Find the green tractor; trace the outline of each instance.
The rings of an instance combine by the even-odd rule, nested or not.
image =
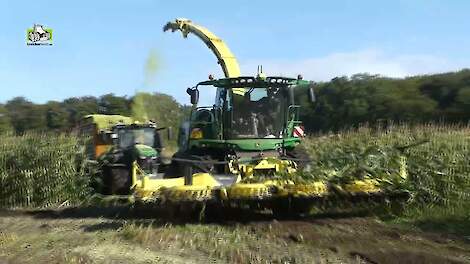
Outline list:
[[[179,136],[179,151],[173,156],[171,175],[187,175],[198,172],[210,173],[216,178],[224,178],[231,184],[246,178],[259,176],[266,177],[287,173],[292,173],[300,169],[306,169],[308,162],[308,156],[304,150],[299,147],[303,133],[303,127],[299,118],[300,106],[295,103],[295,90],[302,89],[306,90],[311,101],[314,101],[313,82],[302,80],[301,75],[297,79],[282,77],[264,77],[260,74],[255,77],[246,77],[226,78],[201,82],[192,88],[188,88],[187,92],[190,96],[193,107],[189,120],[182,125]],[[199,95],[199,88],[204,89],[210,87],[217,87],[216,101],[213,106],[197,106]],[[227,175],[233,176],[229,181]]]
[[[163,147],[162,140],[159,131],[165,128],[157,128],[156,124],[150,121],[142,123],[136,121],[132,118],[118,115],[100,115],[96,114],[86,116],[83,120],[81,127],[81,132],[92,136],[92,142],[89,147],[89,158],[96,161],[100,168],[97,186],[101,193],[106,194],[130,194],[132,188],[135,184],[135,176],[132,174],[143,174],[150,178],[162,178],[161,153]]]

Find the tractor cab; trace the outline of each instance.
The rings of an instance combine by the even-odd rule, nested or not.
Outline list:
[[[113,128],[113,132],[111,136],[113,138],[115,146],[119,148],[124,149],[138,145],[142,145],[151,147],[158,151],[161,151],[162,145],[160,135],[157,131],[156,125],[152,123],[148,124],[144,124],[122,125],[117,125]]]
[[[113,139],[114,153],[121,153],[123,163],[131,165],[131,161],[136,161],[140,168],[146,173],[152,175],[156,175],[158,172],[158,165],[161,159],[160,155],[162,148],[161,138],[156,126],[154,123],[147,123],[145,124],[119,125],[113,127],[111,136]]]
[[[297,127],[301,127],[299,116],[300,105],[295,104],[294,89],[307,89],[311,100],[313,100],[313,83],[299,79],[281,77],[239,77],[205,81],[198,83],[196,87],[186,90],[191,97],[191,101],[194,106],[190,119],[189,146],[202,143],[205,141],[222,140],[226,142],[248,139],[259,141],[264,139],[279,142],[291,139],[298,142],[301,135],[296,132]],[[217,88],[216,103],[210,107],[197,107],[199,87],[210,86]]]
[[[299,118],[300,112],[300,106],[295,103],[295,90],[302,89],[306,90],[311,100],[314,101],[313,90],[313,82],[305,81],[301,78],[271,77],[245,77],[227,78],[200,82],[195,87],[187,89],[187,93],[191,96],[192,109],[189,120],[180,127],[179,151],[175,154],[174,158],[211,160],[219,162],[230,161],[228,165],[198,166],[197,171],[211,171],[224,174],[230,173],[244,177],[248,177],[253,174],[272,175],[286,169],[303,168],[300,162],[294,163],[292,159],[305,159],[306,153],[300,153],[297,147],[300,143],[303,132],[302,124]],[[216,101],[213,106],[198,106],[199,90],[214,86],[217,90]]]

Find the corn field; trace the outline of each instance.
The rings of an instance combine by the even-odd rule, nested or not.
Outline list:
[[[404,189],[412,193],[414,207],[429,208],[437,207],[444,208],[448,211],[457,210],[470,211],[470,126],[429,125],[420,126],[388,125],[386,129],[364,126],[356,129],[333,134],[313,135],[304,140],[304,146],[313,160],[310,173],[301,176],[309,180],[326,180],[333,183],[368,178],[379,179],[385,187]],[[85,163],[84,139],[69,134],[65,135],[28,133],[22,136],[17,136],[10,134],[2,135],[0,143],[0,207],[38,207],[57,206],[63,204],[76,204],[90,195],[89,180]]]
[[[313,160],[312,173],[305,176],[336,182],[347,181],[354,179],[372,178],[380,180],[385,187],[405,189],[412,194],[411,206],[415,209],[431,209],[435,208],[444,209],[449,213],[456,211],[470,213],[470,126],[456,126],[432,124],[413,126],[391,124],[384,128],[378,128],[365,126],[336,134],[316,135],[309,137],[306,141],[305,147]],[[399,180],[406,177],[405,181]]]
[[[22,136],[17,136],[10,134],[2,135],[0,141],[0,207],[39,207],[58,206],[62,204],[74,204],[85,198],[90,191],[85,166],[85,154],[83,140],[74,135],[68,134],[67,135],[29,133]]]

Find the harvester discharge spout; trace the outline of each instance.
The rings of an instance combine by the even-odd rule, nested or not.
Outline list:
[[[185,39],[191,33],[195,35],[202,40],[213,53],[214,53],[218,60],[218,64],[222,67],[225,77],[238,77],[240,74],[240,70],[239,65],[237,60],[233,54],[223,40],[218,37],[213,33],[204,27],[193,23],[191,20],[183,18],[179,18],[172,22],[168,22],[163,28],[163,31],[171,30],[173,32],[180,31]]]

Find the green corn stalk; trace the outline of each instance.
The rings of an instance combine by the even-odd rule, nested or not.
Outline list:
[[[364,127],[353,130],[343,131],[337,134],[315,135],[305,140],[304,144],[310,154],[313,161],[311,172],[301,174],[308,179],[321,178],[333,183],[344,183],[355,179],[370,178],[378,179],[388,189],[403,189],[411,192],[413,199],[410,206],[414,208],[446,208],[451,211],[457,208],[465,208],[470,213],[470,126],[425,124],[420,126],[390,125],[387,129]]]
[[[84,139],[72,134],[49,134],[29,133],[21,136],[10,134],[3,135],[0,144],[0,207],[6,208],[27,207],[49,207],[64,204],[76,204],[88,196],[90,191],[84,163],[85,159]]]

